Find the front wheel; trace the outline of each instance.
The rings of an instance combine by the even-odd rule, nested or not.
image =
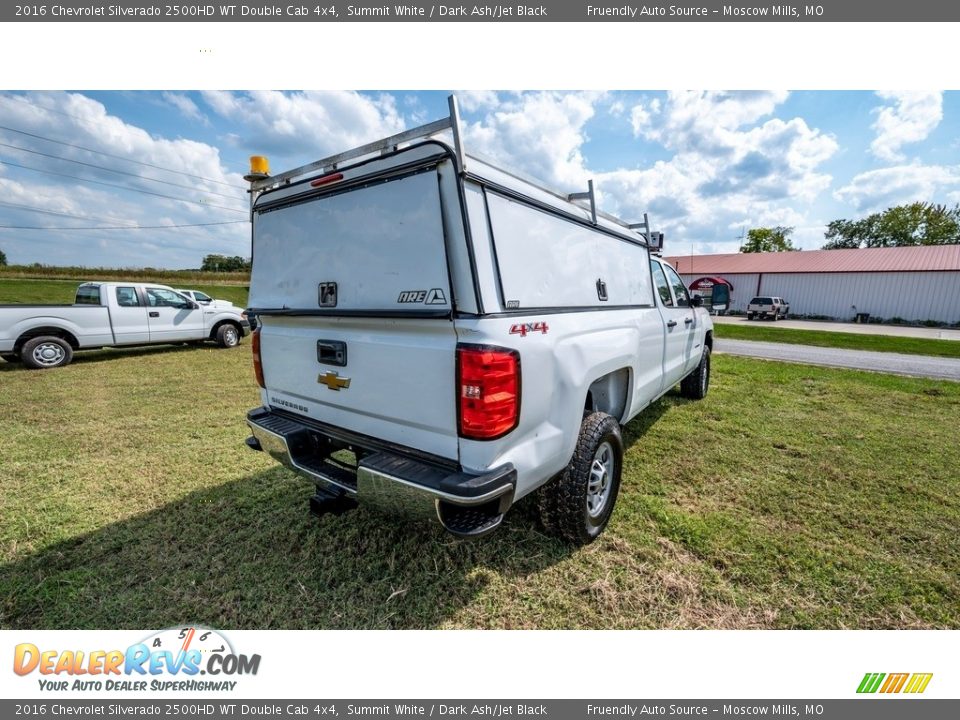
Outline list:
[[[700,362],[696,369],[689,375],[681,381],[680,391],[682,397],[695,400],[703,399],[707,394],[709,388],[710,374],[710,363],[711,351],[709,347],[705,345],[703,351]]]
[[[23,346],[21,353],[21,359],[28,368],[35,369],[48,369],[68,365],[72,359],[73,350],[69,343],[61,338],[53,336],[42,336],[28,340]]]
[[[220,327],[216,334],[217,343],[223,348],[229,348],[236,347],[240,342],[240,332],[237,327],[231,324],[225,324]]]
[[[623,446],[619,424],[616,419],[606,413],[594,412],[583,420],[574,454],[567,468],[539,492],[539,509],[543,525],[550,532],[578,545],[585,545],[597,538],[607,525],[618,497],[622,470]]]

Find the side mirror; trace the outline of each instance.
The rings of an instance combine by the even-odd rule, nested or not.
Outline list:
[[[189,309],[195,310],[200,308],[200,305],[196,302],[190,301],[189,304]]]
[[[695,295],[691,297],[691,305],[696,308],[702,307],[703,303],[703,298],[699,295]]]

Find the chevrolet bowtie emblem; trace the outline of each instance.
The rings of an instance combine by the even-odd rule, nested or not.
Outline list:
[[[351,380],[350,378],[340,377],[337,372],[329,371],[318,376],[317,382],[326,385],[329,389],[337,391],[349,388]]]

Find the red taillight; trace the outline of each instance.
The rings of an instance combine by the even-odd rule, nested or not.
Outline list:
[[[312,187],[317,187],[333,183],[343,179],[343,173],[333,173],[316,179],[310,182]]]
[[[512,350],[483,346],[459,345],[457,349],[457,377],[459,414],[458,421],[460,437],[487,440],[501,437],[515,428],[519,422],[521,380],[519,352]]]
[[[265,383],[262,364],[260,338],[260,330],[258,327],[252,334],[252,346],[253,362],[256,381],[261,388],[265,388]]]

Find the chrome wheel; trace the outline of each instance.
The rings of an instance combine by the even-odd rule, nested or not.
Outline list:
[[[225,345],[229,347],[236,346],[234,345],[238,344],[239,338],[237,330],[231,326],[227,328],[224,332],[223,336]]]
[[[65,353],[62,347],[55,343],[48,342],[37,345],[32,352],[32,358],[39,366],[48,367],[54,367],[62,363],[65,358]]]
[[[609,498],[616,462],[613,448],[609,442],[604,442],[597,448],[591,465],[587,493],[587,509],[590,516],[596,518],[603,512]]]

